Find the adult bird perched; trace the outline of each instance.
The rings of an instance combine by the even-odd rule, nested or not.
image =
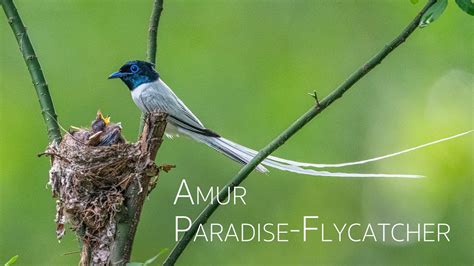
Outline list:
[[[203,143],[234,160],[242,164],[248,163],[258,152],[233,142],[206,128],[201,122],[190,110],[161,79],[159,74],[154,68],[154,64],[147,62],[135,60],[127,62],[118,71],[111,74],[108,79],[120,78],[128,87],[135,103],[143,113],[158,112],[168,113],[166,135],[170,137],[176,136],[181,134],[187,136],[196,141]],[[317,171],[313,169],[306,169],[309,167],[319,168],[340,167],[351,165],[363,164],[369,162],[383,159],[394,156],[466,134],[471,132],[467,132],[392,154],[367,160],[362,161],[337,164],[322,164],[306,163],[289,160],[271,156],[267,157],[256,169],[261,172],[268,172],[265,166],[287,171],[303,174],[318,176],[357,177],[393,177],[416,178],[421,176],[417,175],[391,174],[336,173],[325,171]]]

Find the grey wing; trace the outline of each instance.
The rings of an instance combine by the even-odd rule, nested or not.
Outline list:
[[[219,135],[204,127],[202,123],[199,120],[170,89],[163,83],[145,88],[140,95],[140,99],[144,108],[149,112],[158,111],[168,113],[168,122],[179,128],[192,132],[208,136],[219,137]]]

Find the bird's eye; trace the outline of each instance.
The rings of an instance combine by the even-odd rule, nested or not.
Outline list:
[[[139,67],[138,66],[134,64],[135,65],[131,65],[130,70],[132,73],[135,73],[139,71]]]

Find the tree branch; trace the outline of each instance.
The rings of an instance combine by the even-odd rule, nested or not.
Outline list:
[[[355,72],[329,95],[295,121],[294,123],[266,146],[246,165],[233,177],[230,183],[226,185],[207,207],[204,209],[193,223],[191,227],[184,235],[176,245],[165,261],[163,265],[173,265],[177,260],[189,243],[201,224],[205,224],[209,218],[219,206],[219,201],[222,202],[233,192],[234,188],[243,182],[247,177],[264,159],[281,146],[291,137],[310,121],[339,98],[358,81],[366,75],[381,62],[388,55],[404,42],[416,30],[423,15],[437,0],[429,0],[421,11],[410,23],[403,31],[403,32],[387,45],[365,64]]]
[[[40,105],[43,117],[47,130],[49,141],[59,143],[61,140],[61,133],[57,121],[57,117],[47,84],[40,66],[39,62],[22,21],[12,0],[2,0],[1,3],[9,23],[18,43],[19,47],[32,79]]]
[[[125,194],[125,205],[117,222],[117,230],[116,235],[112,249],[110,259],[112,265],[125,265],[130,259],[134,239],[144,202],[148,194],[148,190],[150,183],[152,177],[156,176],[159,170],[154,163],[157,152],[162,142],[162,137],[166,127],[166,119],[167,115],[163,113],[152,113],[146,116],[144,129],[139,140],[142,155],[147,157],[140,160],[143,164],[136,167],[146,169],[150,169],[150,173],[140,177],[140,181],[134,180],[129,186]]]
[[[155,0],[153,4],[152,14],[151,15],[149,25],[148,33],[149,33],[148,37],[147,60],[148,61],[152,63],[156,62],[157,40],[157,33],[160,19],[162,10],[163,10],[163,0]]]
[[[154,64],[156,63],[157,43],[157,36],[158,28],[162,10],[163,10],[163,0],[154,0],[153,7],[149,23],[148,35],[147,58],[146,60]],[[141,134],[144,124],[144,120],[145,116],[142,112],[140,120],[139,134]]]
[[[126,205],[126,216],[123,220],[117,224],[116,245],[112,251],[111,262],[115,264],[124,264],[130,260],[132,246],[145,198],[148,194],[148,192],[137,193],[140,188],[148,188],[150,181],[150,179],[142,181],[142,185],[132,184],[127,191],[127,198],[130,198]],[[157,35],[159,22],[163,8],[163,0],[154,0],[153,7],[149,23],[147,53],[147,61],[154,63],[156,62],[157,43]],[[147,135],[147,116],[142,113],[140,119],[139,133],[141,136],[142,141],[144,141],[143,137]],[[165,119],[159,123],[163,125],[158,146],[161,145],[161,137],[163,134],[166,126],[166,116],[164,116],[159,119]],[[157,148],[149,160],[154,161],[156,156]]]

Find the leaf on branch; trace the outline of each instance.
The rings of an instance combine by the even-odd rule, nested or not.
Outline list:
[[[160,251],[158,254],[144,262],[145,263],[137,262],[131,262],[126,264],[126,266],[146,266],[150,265],[154,262],[161,256],[168,252],[170,250],[167,248],[165,248],[161,250]]]
[[[419,27],[422,28],[427,26],[434,21],[439,18],[446,8],[449,1],[445,0],[438,0],[437,2],[430,7],[422,17],[419,24]]]
[[[5,263],[5,266],[9,266],[15,264],[15,263],[19,257],[19,255],[16,255],[12,257]]]
[[[161,256],[168,252],[170,250],[167,248],[163,248],[158,254],[151,258],[146,261],[145,262],[143,265],[146,266],[151,264],[157,259]]]
[[[460,8],[468,14],[472,16],[474,16],[474,3],[470,0],[457,0],[455,1],[459,7]]]

